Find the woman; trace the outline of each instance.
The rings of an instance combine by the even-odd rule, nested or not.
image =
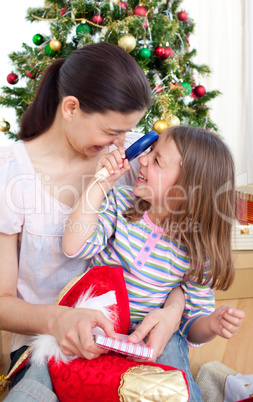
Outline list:
[[[0,203],[1,207],[0,226],[0,317],[1,329],[13,332],[11,347],[12,366],[30,343],[29,336],[38,333],[50,333],[54,335],[66,355],[76,354],[90,359],[101,354],[101,349],[95,345],[92,339],[90,328],[95,324],[102,326],[110,336],[113,331],[112,324],[101,313],[88,310],[77,311],[53,304],[60,290],[74,277],[84,271],[84,261],[70,261],[62,252],[61,240],[65,222],[75,203],[83,191],[87,182],[94,173],[99,158],[114,146],[128,146],[139,137],[129,132],[140,120],[151,103],[151,93],[149,83],[138,63],[126,52],[118,46],[107,43],[88,44],[73,52],[69,58],[56,60],[46,70],[34,100],[23,116],[18,142],[0,149]],[[125,182],[130,184],[135,174],[133,169]],[[70,338],[69,330],[75,328]]]

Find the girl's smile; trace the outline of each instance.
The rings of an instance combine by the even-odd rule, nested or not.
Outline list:
[[[140,197],[151,204],[151,211],[168,216],[170,212],[169,203],[169,197],[170,190],[177,182],[180,172],[181,167],[180,164],[182,157],[173,139],[166,139],[166,137],[161,135],[156,143],[151,147],[151,151],[147,154],[140,157],[138,160],[140,164],[140,171],[134,187],[134,191],[135,195]]]

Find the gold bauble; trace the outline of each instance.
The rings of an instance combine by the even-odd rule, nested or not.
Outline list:
[[[168,123],[168,126],[176,126],[180,125],[180,121],[178,117],[174,115],[171,115],[170,120]]]
[[[168,125],[165,121],[161,120],[158,120],[154,123],[153,128],[158,134],[161,134],[168,126]]]
[[[10,123],[6,121],[3,119],[4,120],[0,121],[0,131],[4,132],[8,132],[10,128]]]
[[[54,39],[50,41],[49,44],[50,48],[55,51],[61,50],[60,49],[62,45],[62,44],[59,40],[55,39]]]
[[[136,39],[130,34],[124,34],[118,41],[118,45],[129,53],[130,52],[135,48],[136,44]]]

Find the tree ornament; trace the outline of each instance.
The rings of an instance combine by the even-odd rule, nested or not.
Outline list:
[[[200,85],[199,85],[197,86],[193,89],[193,91],[194,95],[198,97],[198,98],[202,97],[206,94],[206,90],[204,86]]]
[[[124,11],[127,9],[127,4],[125,2],[121,1],[120,0],[119,5]]]
[[[186,95],[190,95],[191,91],[192,93],[192,88],[190,84],[191,83],[186,82],[182,81],[184,82],[181,82],[182,88],[183,86],[184,94]]]
[[[92,18],[92,22],[98,25],[101,25],[103,21],[103,17],[100,15],[99,14],[95,14]]]
[[[38,70],[39,69],[33,66],[30,66],[30,69],[28,70],[26,70],[26,76],[31,79],[33,79],[37,78],[38,74],[39,76],[40,71]]]
[[[60,13],[62,16],[65,15],[66,11],[66,8],[65,7],[60,9]]]
[[[174,90],[178,87],[179,83],[177,82],[172,82],[169,87],[170,90]]]
[[[49,44],[47,44],[44,50],[46,55],[50,57],[54,57],[57,53],[58,52],[52,49],[51,48]]]
[[[89,25],[85,23],[82,23],[78,25],[77,24],[76,31],[77,36],[78,36],[85,33],[91,33],[91,29]]]
[[[158,134],[161,134],[168,126],[168,125],[165,121],[161,120],[158,120],[154,123],[153,128]]]
[[[0,131],[4,132],[4,133],[9,131],[10,127],[10,123],[3,118],[1,122],[0,120]]]
[[[168,124],[169,128],[171,126],[176,126],[180,125],[180,121],[178,117],[174,115],[171,115],[170,120]]]
[[[154,52],[156,56],[160,58],[164,55],[165,51],[165,49],[161,46],[159,46],[155,48]]]
[[[11,73],[7,75],[7,80],[9,84],[14,85],[19,81],[19,79],[18,75],[12,72]]]
[[[168,59],[166,58],[170,57],[172,58],[174,54],[174,53],[171,47],[167,46],[164,50],[164,53],[160,56],[159,57],[163,60]]]
[[[186,12],[184,11],[182,11],[178,13],[177,16],[180,21],[185,22],[188,20],[188,16]]]
[[[32,39],[33,42],[36,46],[40,46],[44,41],[44,37],[40,34],[35,34]]]
[[[146,17],[148,12],[148,10],[143,6],[140,5],[134,8],[134,15],[140,16],[142,17]]]
[[[62,8],[60,9],[60,13],[62,16],[65,15],[67,6],[67,2],[66,1],[64,8]]]
[[[49,44],[50,48],[55,51],[61,50],[60,49],[62,45],[62,44],[59,40],[55,39],[54,39],[50,41]]]
[[[154,87],[154,92],[157,93],[161,93],[163,90],[163,86],[162,85],[158,85]]]
[[[129,53],[135,48],[136,44],[136,40],[133,35],[126,33],[128,34],[124,34],[118,41],[118,45]]]
[[[142,26],[144,30],[148,29],[149,25],[148,21],[144,21],[142,25]]]
[[[146,59],[150,58],[151,54],[151,52],[147,47],[145,47],[141,49],[140,48],[139,55],[141,59]]]

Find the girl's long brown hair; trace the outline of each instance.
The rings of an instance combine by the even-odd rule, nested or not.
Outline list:
[[[172,139],[175,143],[182,157],[182,170],[176,185],[170,190],[170,211],[180,211],[180,213],[170,213],[168,219],[168,226],[171,235],[171,228],[178,229],[173,233],[179,239],[179,245],[183,241],[187,248],[191,259],[191,266],[185,280],[194,277],[199,284],[211,281],[211,288],[226,290],[232,283],[234,276],[234,266],[231,247],[231,232],[235,207],[234,163],[230,151],[223,141],[216,135],[202,129],[185,126],[177,126],[166,129],[162,134],[167,140]],[[136,205],[132,210],[126,211],[125,217],[132,221],[137,221],[150,206],[146,201],[137,198]],[[208,274],[204,276],[204,267],[208,261],[210,268]],[[187,230],[180,230],[183,226]]]

